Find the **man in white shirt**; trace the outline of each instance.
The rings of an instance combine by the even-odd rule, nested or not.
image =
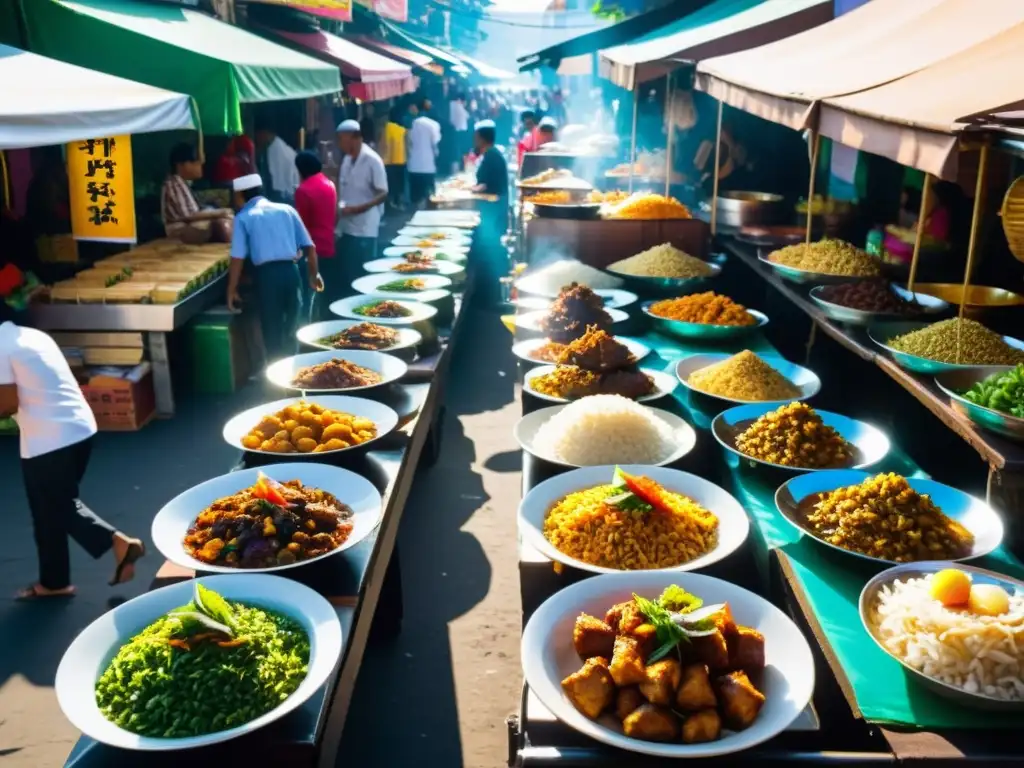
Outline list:
[[[425,98],[419,106],[419,114],[413,121],[407,135],[407,166],[409,177],[411,203],[415,206],[419,206],[433,194],[437,167],[437,159],[441,138],[441,129],[439,123],[427,116],[432,104]]]
[[[93,513],[79,499],[79,485],[87,467],[93,438],[97,430],[96,420],[58,345],[48,334],[7,321],[0,325],[0,414],[14,414],[20,430],[22,474],[31,512],[39,563],[39,580],[15,595],[18,600],[74,596],[75,588],[70,581],[69,535],[96,560],[112,549],[116,565],[112,586],[134,577],[134,564],[145,552],[144,542],[121,533]]]
[[[387,173],[382,158],[364,142],[359,123],[354,120],[346,120],[337,127],[338,145],[343,154],[337,187],[338,197],[338,221],[336,231],[338,239],[335,258],[327,261],[335,262],[340,274],[325,277],[326,304],[349,293],[351,281],[363,275],[363,264],[376,258],[377,240],[384,203],[388,195]]]
[[[295,191],[301,182],[295,163],[297,152],[272,130],[266,127],[256,131],[256,140],[258,163],[260,167],[260,174],[264,182],[264,191],[271,202],[293,203]]]
[[[470,115],[465,105],[465,97],[461,93],[455,95],[450,104],[450,112],[449,119],[455,134],[455,144],[454,173],[461,172],[464,159],[472,148],[472,140],[469,128]]]

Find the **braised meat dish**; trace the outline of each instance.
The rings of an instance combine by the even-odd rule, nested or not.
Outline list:
[[[292,385],[305,389],[345,389],[368,386],[379,384],[383,381],[382,375],[376,371],[360,366],[343,359],[336,358],[326,362],[302,368],[293,376]]]
[[[552,341],[568,343],[584,335],[590,326],[606,331],[610,329],[613,321],[605,309],[603,299],[594,293],[588,286],[572,283],[563,289],[551,307],[549,312],[540,322],[541,330],[545,332]]]
[[[319,343],[339,349],[355,349],[377,351],[393,346],[398,342],[399,336],[398,330],[373,323],[360,323],[337,334],[323,338]]]

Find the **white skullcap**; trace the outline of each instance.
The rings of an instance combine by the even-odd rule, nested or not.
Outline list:
[[[263,183],[260,175],[255,173],[239,177],[233,180],[233,189],[236,191],[244,191],[261,187]]]
[[[496,122],[490,119],[479,120],[476,124],[475,122],[474,130],[478,131],[482,129],[496,129]]]
[[[338,125],[336,132],[341,133],[361,133],[361,128],[359,122],[353,119],[346,119]]]
[[[539,127],[549,127],[553,129],[557,128],[557,123],[555,119],[549,116],[546,116],[541,119],[539,123]]]

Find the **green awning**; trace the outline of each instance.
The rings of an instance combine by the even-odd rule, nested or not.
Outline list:
[[[196,11],[178,7],[125,0],[33,0],[24,4],[29,49],[33,52],[106,73],[190,95],[198,105],[202,131],[211,134],[232,134],[242,132],[240,104],[298,99],[341,91],[339,68],[312,58]]]

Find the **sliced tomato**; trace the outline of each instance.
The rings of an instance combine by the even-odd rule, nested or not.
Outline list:
[[[633,476],[619,470],[628,490],[642,500],[656,509],[664,511],[668,509],[668,505],[664,502],[662,494],[663,490],[660,485],[649,478],[641,476]]]
[[[287,500],[278,488],[276,483],[259,471],[257,482],[253,489],[253,495],[270,503],[282,507],[286,507],[290,505]]]

